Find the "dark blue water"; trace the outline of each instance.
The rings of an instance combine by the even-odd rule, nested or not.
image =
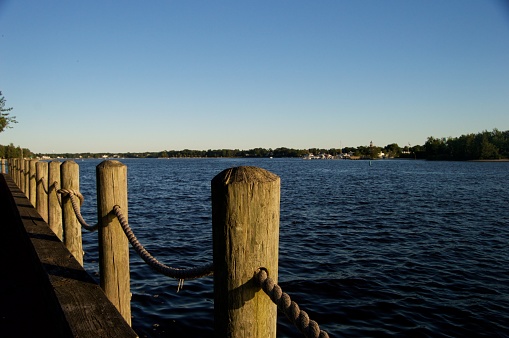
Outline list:
[[[279,284],[324,330],[334,337],[473,337],[509,337],[509,163],[400,161],[396,160],[364,161],[308,161],[297,159],[162,159],[131,160],[120,160],[128,166],[129,222],[139,239],[153,255],[166,264],[176,267],[197,266],[212,262],[210,180],[224,169],[241,165],[261,166],[281,177],[281,207]],[[141,337],[208,337],[213,335],[213,278],[209,277],[185,282],[184,289],[177,293],[177,281],[156,274],[131,251],[131,279],[133,327]],[[81,211],[89,223],[96,223],[95,167],[100,161],[80,160],[81,189],[86,201]],[[85,267],[93,276],[98,274],[97,234],[84,233]],[[278,337],[299,337],[303,336],[281,314],[278,319]]]

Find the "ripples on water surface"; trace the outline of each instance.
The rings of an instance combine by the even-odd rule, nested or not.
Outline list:
[[[385,336],[418,337],[461,337],[466,336],[509,337],[509,210],[508,205],[509,163],[399,161],[395,160],[365,161],[306,161],[298,159],[160,159],[120,160],[128,166],[129,221],[138,238],[154,256],[167,265],[182,267],[202,265],[212,261],[210,180],[224,169],[241,165],[259,166],[279,175],[282,183],[281,200],[279,282],[283,289],[333,337],[381,337]],[[141,337],[208,337],[213,335],[213,277],[186,281],[183,290],[177,293],[177,281],[155,274],[131,251],[131,279],[133,326]],[[90,224],[96,220],[95,167],[100,161],[80,161],[81,190],[86,200],[82,212]],[[93,276],[98,276],[97,234],[85,233],[84,237],[85,267]],[[278,319],[278,337],[301,337],[300,333],[281,314]]]

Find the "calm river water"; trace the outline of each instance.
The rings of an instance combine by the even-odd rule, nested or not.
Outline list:
[[[246,165],[261,167],[281,176],[281,206],[279,284],[332,337],[509,337],[509,163],[451,162],[435,162],[404,160],[354,161],[341,160],[256,159],[121,159],[128,166],[129,222],[137,237],[158,260],[173,267],[197,266],[212,262],[210,180],[225,168]],[[178,281],[153,273],[131,249],[131,279],[133,327],[141,337],[213,337],[213,277],[186,281],[183,290],[177,293]],[[81,191],[86,198],[82,211],[88,223],[96,223],[95,168],[99,160],[77,161],[80,166]],[[96,279],[98,274],[97,233],[84,233],[85,267]],[[299,337],[303,335],[281,314],[278,318],[278,337]]]

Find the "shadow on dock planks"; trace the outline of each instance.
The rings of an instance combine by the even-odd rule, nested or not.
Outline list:
[[[16,186],[9,175],[0,174],[0,336],[33,337],[41,336],[54,337],[138,337],[107,298],[102,290],[74,258],[33,207],[23,193]]]

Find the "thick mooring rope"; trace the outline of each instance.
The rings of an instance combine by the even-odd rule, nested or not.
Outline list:
[[[258,284],[277,306],[280,311],[284,313],[289,320],[307,337],[312,338],[327,338],[329,337],[328,333],[320,329],[318,323],[310,319],[307,313],[299,308],[297,304],[291,300],[290,296],[282,291],[281,287],[274,282],[271,278],[269,278],[266,270],[261,267],[257,273],[256,272],[255,279]]]
[[[209,264],[199,267],[184,269],[173,268],[161,263],[149,253],[147,251],[139,242],[132,231],[121,210],[119,205],[114,206],[113,211],[117,217],[124,232],[132,246],[141,258],[153,269],[166,276],[180,280],[179,289],[184,279],[195,279],[213,274],[213,264]]]
[[[88,225],[84,219],[83,218],[80,212],[80,205],[83,204],[84,198],[81,193],[77,192],[73,190],[65,189],[60,189],[56,192],[65,196],[69,196],[73,209],[78,220],[82,227],[87,230],[92,232],[97,230],[99,225],[98,223],[92,226]],[[76,202],[76,197],[78,197],[80,202],[79,206],[77,200]]]

